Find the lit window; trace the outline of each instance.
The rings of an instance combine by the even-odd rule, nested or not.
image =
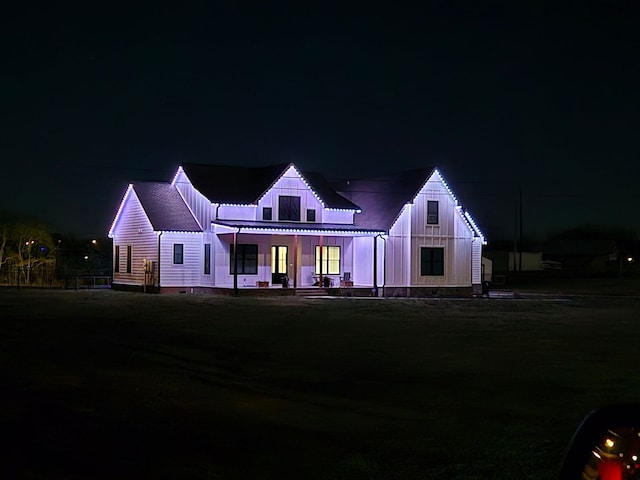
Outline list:
[[[173,247],[173,264],[183,264],[184,262],[184,248],[183,244],[174,244]]]
[[[444,248],[421,247],[421,276],[440,276],[444,275]]]
[[[237,256],[238,274],[258,274],[258,245],[254,244],[237,244],[238,252]],[[230,273],[234,274],[235,257],[233,243],[230,246]]]
[[[300,204],[300,197],[294,196],[279,196],[279,209],[278,216],[279,220],[300,221],[301,217]]]
[[[288,250],[287,246],[271,246],[271,257],[272,273],[283,274],[287,274],[287,262]]]
[[[335,275],[340,274],[340,246],[322,246],[322,274],[328,274]],[[320,246],[315,246],[315,274],[320,274],[320,266],[321,262],[320,255]]]
[[[427,224],[436,225],[439,223],[439,201],[427,201]]]

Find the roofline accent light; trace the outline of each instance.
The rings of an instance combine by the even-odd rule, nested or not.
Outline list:
[[[113,231],[117,222],[119,218],[130,193],[133,189],[133,183],[129,183],[129,184],[121,201],[119,207],[108,232],[108,237],[113,239]]]

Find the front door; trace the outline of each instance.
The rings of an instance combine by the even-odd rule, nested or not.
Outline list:
[[[288,255],[288,246],[272,246],[271,249],[272,284],[281,284],[284,286],[289,286],[285,284],[287,275]]]

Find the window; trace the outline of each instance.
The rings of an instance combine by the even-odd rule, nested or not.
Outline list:
[[[120,246],[116,244],[115,249],[114,268],[114,272],[116,272],[116,273],[120,271]]]
[[[421,276],[440,276],[444,275],[444,248],[421,247]]]
[[[427,224],[435,225],[439,223],[439,201],[427,201]]]
[[[288,246],[271,246],[271,257],[272,273],[283,274],[287,274],[288,250]]]
[[[252,244],[238,244],[238,254],[237,256],[238,274],[258,274],[258,245]],[[230,273],[234,275],[234,247],[232,243],[230,246]]]
[[[184,262],[184,248],[183,244],[174,244],[173,247],[173,264],[183,264]]]
[[[322,246],[322,274],[340,274],[340,246]],[[320,246],[315,246],[315,274],[320,274]]]
[[[272,220],[272,207],[264,207],[262,211],[263,212],[262,219],[265,220]]]
[[[205,276],[210,274],[211,266],[211,244],[207,243],[205,244],[204,245],[204,272]]]
[[[315,222],[316,220],[316,210],[314,209],[307,209],[307,222]]]
[[[279,211],[278,216],[279,220],[300,221],[300,197],[292,196],[279,196]]]
[[[127,245],[126,250],[126,273],[131,273],[132,271],[132,247],[131,245]]]

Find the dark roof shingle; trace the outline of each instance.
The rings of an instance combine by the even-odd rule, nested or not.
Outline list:
[[[191,163],[186,163],[181,166],[195,188],[213,203],[240,204],[256,204],[262,195],[268,191],[287,169],[292,164],[279,164],[262,167],[250,167],[211,165]],[[336,192],[331,185],[321,174],[314,172],[299,172],[328,208],[349,209],[356,210],[360,208]]]
[[[181,231],[200,232],[202,229],[182,198],[176,187],[167,182],[135,182],[133,185],[134,190],[140,201],[145,212],[155,231]]]
[[[388,230],[397,218],[405,204],[411,202],[432,173],[436,167],[430,167],[400,172],[396,174],[375,177],[367,179],[342,181],[334,184],[334,188],[342,195],[361,207],[362,213],[355,215],[355,225],[365,229],[381,229]]]

